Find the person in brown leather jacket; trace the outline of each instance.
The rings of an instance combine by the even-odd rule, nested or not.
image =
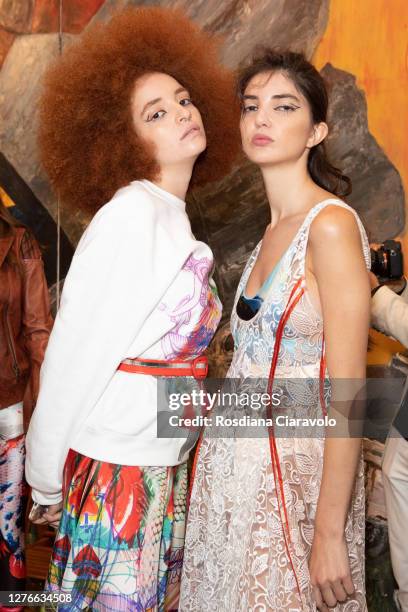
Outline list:
[[[24,520],[27,495],[27,486],[24,479],[25,433],[38,393],[39,373],[52,325],[47,286],[39,247],[30,232],[15,220],[0,200],[0,590],[22,590],[24,586],[25,570],[24,547]]]

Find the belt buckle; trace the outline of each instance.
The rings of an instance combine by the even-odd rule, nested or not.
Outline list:
[[[191,363],[191,367],[194,378],[199,379],[203,379],[207,377],[208,371],[208,360],[206,356],[199,356],[194,359]],[[198,367],[199,363],[204,365],[202,367]]]

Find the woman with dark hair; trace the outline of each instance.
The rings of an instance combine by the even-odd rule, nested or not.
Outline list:
[[[184,200],[190,184],[203,184],[221,177],[229,169],[240,144],[234,129],[240,113],[233,94],[233,76],[219,64],[217,47],[211,38],[178,12],[159,8],[126,10],[107,23],[93,26],[78,43],[69,47],[46,78],[40,125],[40,144],[45,167],[65,206],[96,214],[80,240],[65,282],[61,303],[44,362],[39,400],[28,436],[27,477],[42,516],[35,520],[58,526],[46,589],[69,592],[69,599],[58,609],[129,610],[176,610],[183,552],[187,483],[187,459],[193,440],[157,437],[157,376],[206,376],[206,358],[202,355],[216,330],[222,311],[213,279],[213,255],[208,245],[193,238]]]
[[[15,219],[4,205],[0,196],[0,388],[0,590],[20,591],[24,589],[26,571],[24,553],[24,533],[27,486],[24,479],[25,432],[37,399],[39,382],[39,372],[52,325],[49,304],[47,285],[44,274],[40,250],[31,232]]]
[[[366,610],[364,583],[364,497],[363,466],[360,438],[326,436],[329,427],[312,428],[317,419],[326,424],[327,401],[331,386],[330,416],[347,425],[347,411],[358,389],[364,386],[370,307],[370,291],[367,270],[370,266],[370,253],[366,235],[357,213],[339,198],[350,191],[350,181],[329,163],[324,148],[328,99],[323,79],[302,54],[266,50],[241,72],[238,87],[242,110],[240,127],[244,153],[261,169],[272,218],[246,266],[238,287],[232,313],[231,326],[235,348],[227,378],[235,379],[267,379],[269,398],[276,389],[284,392],[281,409],[267,405],[264,438],[217,438],[204,435],[197,460],[188,521],[180,606],[181,611],[210,609],[218,612],[255,610],[304,611],[333,609],[354,612]],[[338,379],[349,379],[342,388],[344,416],[338,412]]]

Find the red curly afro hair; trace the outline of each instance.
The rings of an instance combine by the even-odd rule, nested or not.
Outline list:
[[[79,41],[68,48],[46,75],[40,107],[39,143],[42,162],[55,190],[66,205],[92,214],[112,197],[117,190],[133,180],[144,179],[152,180],[158,176],[159,169],[152,153],[136,134],[131,117],[131,96],[136,80],[143,75],[152,72],[162,72],[170,75],[187,88],[202,116],[207,138],[207,149],[199,157],[193,170],[192,185],[198,186],[219,179],[229,171],[240,148],[238,127],[239,106],[234,94],[233,74],[219,64],[218,45],[212,36],[204,32],[179,11],[157,7],[126,9],[106,24],[96,24],[86,31]]]

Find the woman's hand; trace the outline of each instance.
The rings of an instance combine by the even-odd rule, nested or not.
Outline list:
[[[49,506],[47,511],[38,519],[31,521],[35,524],[43,525],[48,524],[54,528],[57,529],[59,525],[60,520],[62,513],[63,501]]]
[[[328,607],[333,607],[339,602],[343,602],[354,593],[354,587],[350,572],[349,560],[344,535],[340,537],[322,534],[315,532],[309,564],[310,577],[315,600],[318,610],[328,612]]]

